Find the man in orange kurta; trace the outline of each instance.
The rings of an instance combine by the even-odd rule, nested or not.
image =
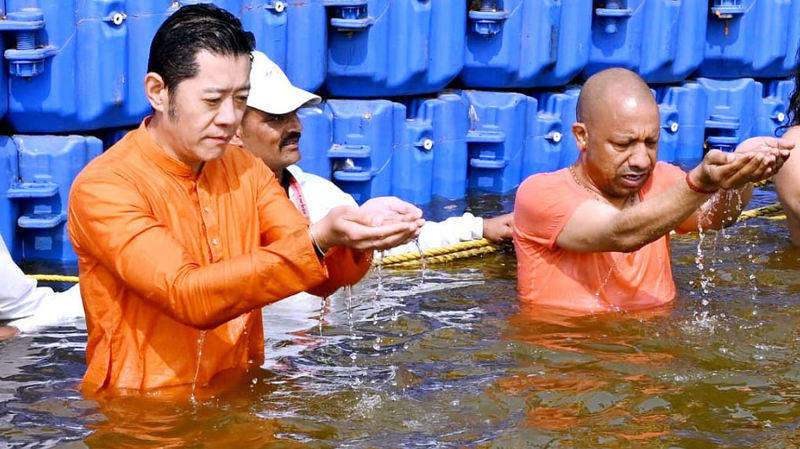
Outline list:
[[[677,167],[657,161],[660,121],[658,107],[648,86],[638,75],[626,69],[608,69],[590,77],[584,85],[578,103],[578,121],[572,128],[581,153],[574,165],[556,172],[531,176],[519,186],[515,202],[514,239],[518,263],[518,289],[522,301],[547,310],[551,314],[577,315],[611,311],[644,309],[671,302],[676,293],[671,270],[668,233],[673,230],[689,232],[698,230],[698,226],[717,229],[734,221],[751,196],[752,182],[767,178],[782,166],[794,145],[789,141],[755,137],[742,143],[733,154],[711,149],[697,167],[686,173]]]
[[[323,295],[359,280],[369,268],[371,249],[392,246],[414,237],[424,222],[418,209],[397,201],[391,210],[362,211],[345,207],[332,212],[326,223],[310,225],[286,197],[270,170],[247,151],[228,144],[241,120],[248,94],[252,35],[243,31],[237,18],[211,4],[183,7],[166,20],[153,39],[145,90],[155,113],[82,171],[73,184],[69,207],[69,231],[78,259],[88,332],[87,365],[83,391],[141,392],[168,387],[207,386],[218,374],[228,373],[233,377],[261,364],[265,355],[260,307],[304,290]]]

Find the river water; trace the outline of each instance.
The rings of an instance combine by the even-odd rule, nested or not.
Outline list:
[[[759,219],[742,222],[722,233],[708,233],[701,243],[696,235],[672,238],[674,271],[680,297],[669,307],[638,314],[618,314],[576,318],[549,317],[534,308],[520,307],[515,292],[515,259],[511,251],[442,265],[429,265],[422,283],[420,270],[383,268],[380,293],[375,269],[348,297],[341,293],[321,305],[317,300],[265,312],[275,325],[266,328],[270,359],[239,388],[217,397],[192,403],[128,397],[101,403],[84,399],[76,388],[84,370],[85,332],[78,328],[61,328],[0,343],[0,448],[133,448],[156,447],[181,448],[606,448],[641,447],[666,448],[784,448],[800,446],[800,275],[800,251],[789,247],[785,222]],[[775,202],[774,192],[761,190],[749,208]],[[508,210],[509,200],[487,202],[490,214]]]

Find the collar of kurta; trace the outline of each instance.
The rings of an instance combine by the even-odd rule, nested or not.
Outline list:
[[[148,116],[142,122],[133,137],[138,147],[142,149],[146,156],[166,172],[173,175],[186,178],[196,178],[197,176],[191,166],[175,159],[168,155],[152,138],[147,128],[152,116]]]

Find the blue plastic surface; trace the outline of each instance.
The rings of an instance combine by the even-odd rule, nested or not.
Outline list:
[[[782,135],[782,131],[779,127],[788,124],[788,107],[790,96],[794,92],[795,86],[794,80],[772,80],[764,83],[764,94],[761,102],[759,106],[753,133],[754,136],[773,136]]]
[[[511,191],[518,186],[522,178],[522,167],[525,144],[535,132],[534,122],[538,108],[536,99],[517,93],[478,91],[462,91],[470,106],[470,130],[467,136],[469,148],[468,188],[480,191],[503,194]]]
[[[334,96],[366,98],[373,97],[418,95],[438,92],[458,75],[464,64],[464,46],[466,19],[466,1],[395,0],[324,0],[329,7],[330,26],[328,37],[328,71],[325,89]]]
[[[156,31],[167,16],[175,11],[178,3],[135,0],[8,0],[6,4],[9,15],[20,14],[26,19],[41,17],[44,28],[33,33],[34,56],[42,61],[21,70],[30,76],[10,76],[8,90],[0,89],[0,110],[7,103],[9,111],[8,120],[16,132],[45,133],[78,132],[137,125],[151,110],[143,91],[143,80],[146,72],[150,43]],[[266,0],[183,0],[179,4],[213,3],[241,17],[245,28],[254,32],[258,47],[285,69],[291,80],[301,88],[314,91],[323,84],[326,73],[326,10],[322,0],[296,0],[288,1]],[[5,22],[0,20],[0,30],[12,27]],[[6,58],[19,57],[6,51]],[[7,92],[10,97],[7,102],[2,98]]]
[[[316,107],[307,108],[300,117],[305,128],[300,141],[300,148],[303,155],[300,166],[308,171],[332,180],[346,192],[352,195],[359,204],[371,198],[388,195],[392,193],[392,158],[395,152],[395,143],[403,141],[406,108],[401,104],[383,100],[329,100]],[[329,163],[324,162],[323,157],[329,158]],[[331,168],[325,173],[326,164]]]
[[[753,135],[756,113],[761,102],[763,88],[761,83],[749,78],[733,80],[715,80],[704,78],[698,78],[697,83],[705,90],[708,101],[708,117],[706,121],[706,140],[708,147],[731,151],[737,144]]]
[[[648,83],[669,83],[682,81],[703,62],[703,48],[708,15],[707,2],[698,0],[608,0],[604,2],[595,2],[589,61],[583,74],[585,78],[608,67],[625,67],[639,73]]]
[[[16,221],[19,215],[19,203],[10,197],[9,193],[19,184],[19,161],[17,147],[9,136],[0,136],[0,235],[8,248],[12,257],[15,261],[20,262],[22,257],[22,243],[19,239]]]
[[[11,181],[7,185],[3,202],[1,207],[0,231],[15,257],[27,260],[69,263],[78,261],[68,237],[66,225],[68,195],[74,179],[88,162],[102,153],[102,142],[95,137],[72,136],[37,136],[17,135],[10,139],[5,137],[0,138],[0,149],[2,160],[2,169]],[[13,166],[15,158],[17,162],[16,172]]]
[[[151,109],[144,96],[142,81],[145,75],[150,42],[157,28],[165,19],[169,5],[157,2],[108,0],[104,1],[46,0],[6,0],[8,13],[23,11],[25,7],[36,6],[43,16],[45,28],[36,33],[35,44],[44,58],[40,73],[28,77],[11,76],[9,82],[9,121],[17,132],[73,132],[136,124]]]
[[[662,86],[657,89],[657,99],[662,117],[662,126],[659,144],[659,159],[673,163],[691,163],[701,160],[704,154],[705,127],[708,116],[708,98],[705,90],[696,82],[687,82],[680,86]]]
[[[332,179],[332,167],[331,160],[328,156],[328,151],[332,145],[332,137],[333,118],[330,110],[325,109],[325,102],[320,105],[302,108],[296,112],[303,127],[299,144],[301,158],[297,165],[301,167],[305,172],[314,174],[327,179]]]
[[[309,91],[316,91],[323,85],[327,70],[327,16],[324,0],[237,0],[232,7],[242,10],[240,16],[245,29],[254,33],[256,40],[256,48],[267,55],[282,68],[294,85]],[[219,5],[225,8],[224,2],[214,1]]]
[[[574,114],[577,97],[569,94],[554,92],[539,95],[537,99],[539,109],[530,123],[534,130],[528,137],[523,155],[521,181],[533,174],[555,171],[562,167],[563,149],[567,139],[574,139],[570,128],[575,119]]]
[[[433,189],[434,163],[435,146],[433,138],[432,121],[423,115],[427,112],[423,110],[421,116],[416,120],[411,119],[406,121],[395,145],[394,154],[392,158],[392,170],[391,191],[394,196],[417,205],[423,205],[431,202]],[[449,161],[449,163],[457,163],[457,161]]]
[[[468,148],[467,137],[469,130],[469,103],[456,91],[442,93],[436,99],[415,100],[408,102],[408,115],[415,121],[430,125],[431,130],[433,162],[431,177],[431,195],[449,199],[461,199],[466,196],[468,159]]]
[[[507,0],[500,2],[501,8],[495,11],[498,3],[492,0],[475,1],[469,12],[466,45],[465,65],[460,76],[463,85],[470,88],[498,88],[558,86],[568,83],[582,70],[588,61],[592,16],[592,0],[561,1],[555,0]]]
[[[798,46],[800,42],[800,0],[713,0],[707,33],[704,60],[698,71],[699,75],[707,77],[726,78],[752,77],[757,78],[776,78],[790,76],[797,63],[796,58]]]

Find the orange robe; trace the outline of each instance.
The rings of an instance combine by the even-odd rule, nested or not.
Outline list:
[[[314,251],[307,229],[308,223],[288,199],[269,168],[241,147],[229,146],[221,159],[207,162],[197,176],[189,166],[167,156],[150,137],[144,120],[142,125],[88,165],[75,180],[69,198],[69,235],[79,259],[81,286],[88,328],[87,367],[82,387],[85,392],[108,390],[148,390],[167,387],[208,384],[216,374],[226,371],[239,372],[262,363],[265,351],[260,307],[302,291],[326,296],[341,286],[357,282],[370,267],[370,256],[344,248],[332,248],[322,264]]]

